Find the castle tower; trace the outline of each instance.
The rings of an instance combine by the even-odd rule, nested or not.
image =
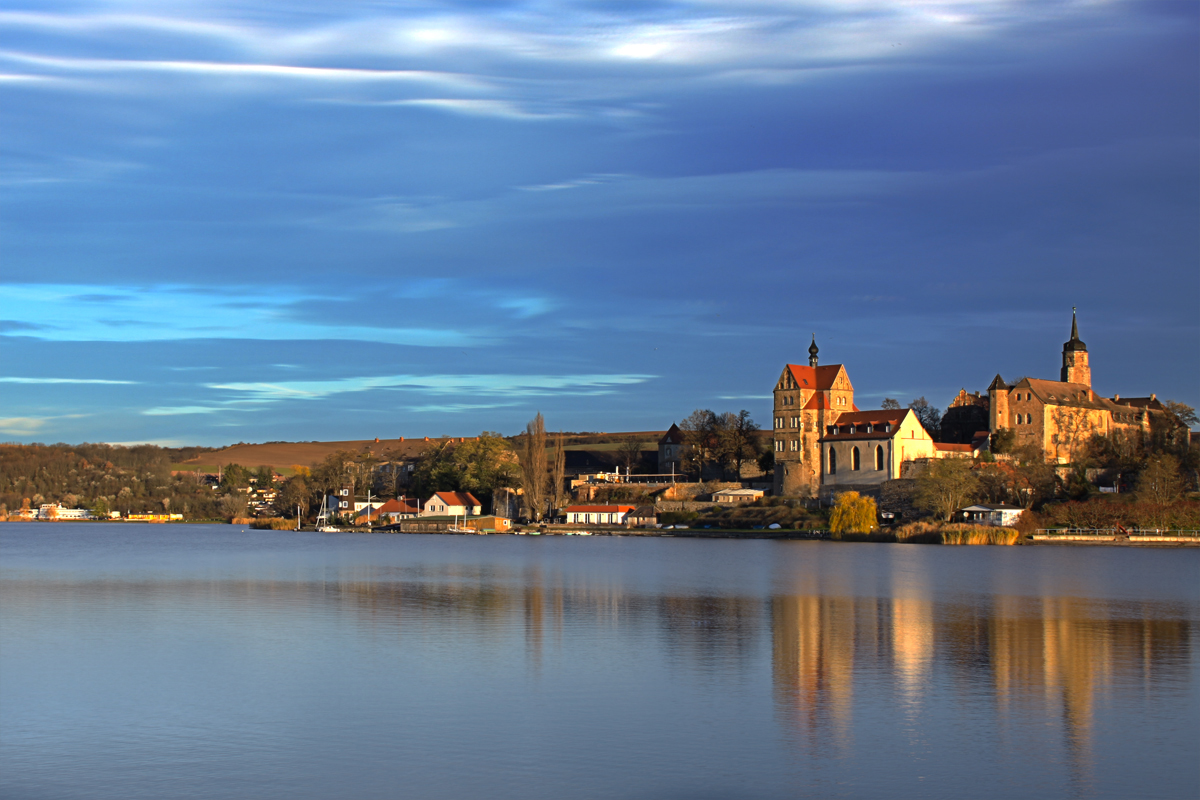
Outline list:
[[[815,342],[815,333],[813,333],[812,343],[808,349],[809,355],[809,366],[814,367],[818,367],[818,357],[819,349]]]
[[[1091,387],[1091,377],[1088,354],[1085,343],[1079,339],[1076,317],[1076,310],[1073,306],[1073,312],[1071,337],[1064,345],[1060,381],[1081,384]]]

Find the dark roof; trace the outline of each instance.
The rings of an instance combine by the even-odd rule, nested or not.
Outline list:
[[[1084,342],[1079,339],[1075,309],[1073,308],[1072,320],[1071,337],[1064,345],[1064,351],[1075,351],[1086,352],[1086,346]]]
[[[667,431],[661,438],[658,443],[659,445],[670,444],[683,444],[683,436],[681,431],[675,423],[673,423]]]

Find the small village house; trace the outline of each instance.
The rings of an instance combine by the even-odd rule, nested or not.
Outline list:
[[[468,492],[436,492],[425,504],[425,508],[420,512],[421,516],[479,516],[482,512],[481,502]]]
[[[565,510],[567,524],[606,524],[617,525],[624,524],[628,515],[635,510],[636,506],[626,505],[579,505],[577,506],[568,506]]]
[[[1002,504],[975,504],[959,510],[959,515],[963,522],[976,524],[1008,527],[1016,524],[1023,510],[1021,507]]]

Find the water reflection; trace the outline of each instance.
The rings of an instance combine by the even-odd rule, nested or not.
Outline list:
[[[357,781],[366,763],[379,770],[380,785],[422,774],[431,796],[482,794],[504,773],[513,778],[511,796],[570,796],[584,769],[603,797],[633,796],[627,787],[661,779],[665,796],[699,796],[711,780],[767,786],[760,796],[1132,796],[1128,789],[1164,772],[1195,730],[1195,686],[1192,632],[1198,609],[1190,584],[1156,594],[1135,584],[1089,591],[1060,581],[1088,574],[1072,562],[1021,582],[986,559],[947,561],[946,549],[807,546],[787,549],[745,542],[735,551],[711,543],[589,542],[586,550],[542,542],[514,557],[501,544],[379,537],[363,552],[335,548],[300,558],[290,551],[251,559],[225,544],[219,558],[164,557],[145,568],[15,565],[10,554],[0,577],[4,719],[25,776],[46,773],[49,751],[61,766],[92,752],[91,771],[108,756],[80,742],[128,742],[124,755],[137,759],[170,741],[207,750],[257,776],[261,758],[220,749],[233,739],[280,742],[269,754],[304,765],[328,757],[330,741],[348,743],[331,781]],[[920,783],[935,763],[950,794]],[[1130,750],[1126,738],[1160,736],[1157,746]],[[335,795],[307,791],[298,779],[286,788],[298,797]],[[1117,772],[1130,773],[1126,783],[1106,793]],[[548,744],[571,740],[569,759]],[[552,778],[555,791],[526,791]],[[1034,761],[1042,772],[1012,777]],[[291,781],[290,766],[270,778]],[[1174,788],[1188,777],[1176,769]]]

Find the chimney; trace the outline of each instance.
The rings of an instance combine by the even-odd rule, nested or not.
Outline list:
[[[425,438],[424,436],[424,441],[427,442],[429,441],[429,437],[427,435]]]
[[[1119,394],[1115,394],[1113,398],[1114,402],[1118,401],[1120,400],[1120,396]]]
[[[402,442],[404,441],[404,437],[402,435],[400,438],[399,436],[399,441]]]

